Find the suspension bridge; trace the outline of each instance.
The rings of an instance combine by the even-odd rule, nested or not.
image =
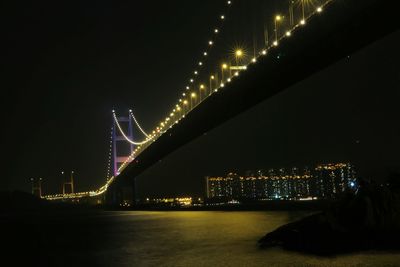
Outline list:
[[[142,172],[178,148],[244,111],[348,55],[398,29],[400,24],[396,18],[396,1],[362,0],[298,0],[282,1],[281,12],[277,13],[262,9],[262,5],[258,8],[253,8],[253,12],[263,13],[257,16],[253,13],[247,15],[252,21],[253,29],[242,45],[234,45],[230,52],[225,51],[226,46],[217,44],[232,41],[236,33],[235,16],[241,16],[243,9],[240,5],[245,1],[227,1],[214,27],[210,27],[210,37],[204,41],[204,50],[199,52],[192,71],[186,80],[187,84],[183,86],[181,94],[161,121],[155,124],[155,128],[147,132],[134,115],[133,109],[128,111],[126,116],[119,116],[115,110],[112,111],[113,124],[111,129],[109,158],[104,186],[89,192],[74,192],[43,196],[47,200],[75,200],[83,198],[101,199],[111,204],[135,203],[135,178]],[[126,144],[128,152],[125,156],[119,154],[118,143]],[[133,127],[137,128],[142,138],[137,135],[133,134]]]

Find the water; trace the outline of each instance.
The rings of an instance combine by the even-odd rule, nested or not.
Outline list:
[[[189,266],[347,266],[400,266],[400,255],[393,253],[366,252],[329,258],[325,258],[284,251],[278,248],[260,251],[255,242],[266,233],[283,224],[305,215],[305,213],[281,212],[222,212],[218,211],[158,212],[129,211],[123,212],[100,212],[56,213],[45,215],[36,214],[2,222],[7,224],[14,230],[18,230],[18,249],[22,252],[21,244],[30,250],[34,256],[31,260],[43,266]]]

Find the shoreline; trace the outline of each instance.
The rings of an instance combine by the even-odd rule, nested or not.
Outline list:
[[[104,209],[110,211],[114,210],[135,211],[321,211],[331,206],[335,202],[331,200],[301,201],[281,201],[271,201],[259,203],[249,203],[236,205],[234,204],[209,205],[195,206],[168,206],[152,205],[140,204],[136,206],[132,207],[109,207],[105,206]]]

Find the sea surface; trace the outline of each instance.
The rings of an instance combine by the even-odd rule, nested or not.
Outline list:
[[[31,262],[30,266],[182,266],[358,266],[400,266],[400,256],[398,252],[378,252],[370,251],[332,257],[320,257],[291,252],[276,248],[263,250],[258,248],[256,242],[260,237],[282,225],[309,214],[305,212],[252,212],[232,211],[228,212],[218,211],[168,211],[164,212],[128,211],[82,211],[76,212],[57,211],[44,214],[35,213],[16,216],[4,216],[0,218],[3,239],[2,243],[7,245],[9,250],[8,255],[22,255],[14,258],[15,264],[22,259]]]

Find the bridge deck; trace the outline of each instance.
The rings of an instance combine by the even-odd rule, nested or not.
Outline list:
[[[322,14],[312,16],[304,27],[298,27],[292,33],[291,37],[282,39],[278,47],[271,49],[265,57],[260,58],[256,64],[252,64],[236,78],[217,93],[205,100],[185,117],[181,122],[170,129],[144,151],[127,167],[110,187],[111,192],[124,185],[131,185],[135,177],[167,155],[180,147],[257,104],[344,57],[391,32],[399,29],[399,23],[396,18],[395,1],[367,0],[337,0],[330,3]]]

